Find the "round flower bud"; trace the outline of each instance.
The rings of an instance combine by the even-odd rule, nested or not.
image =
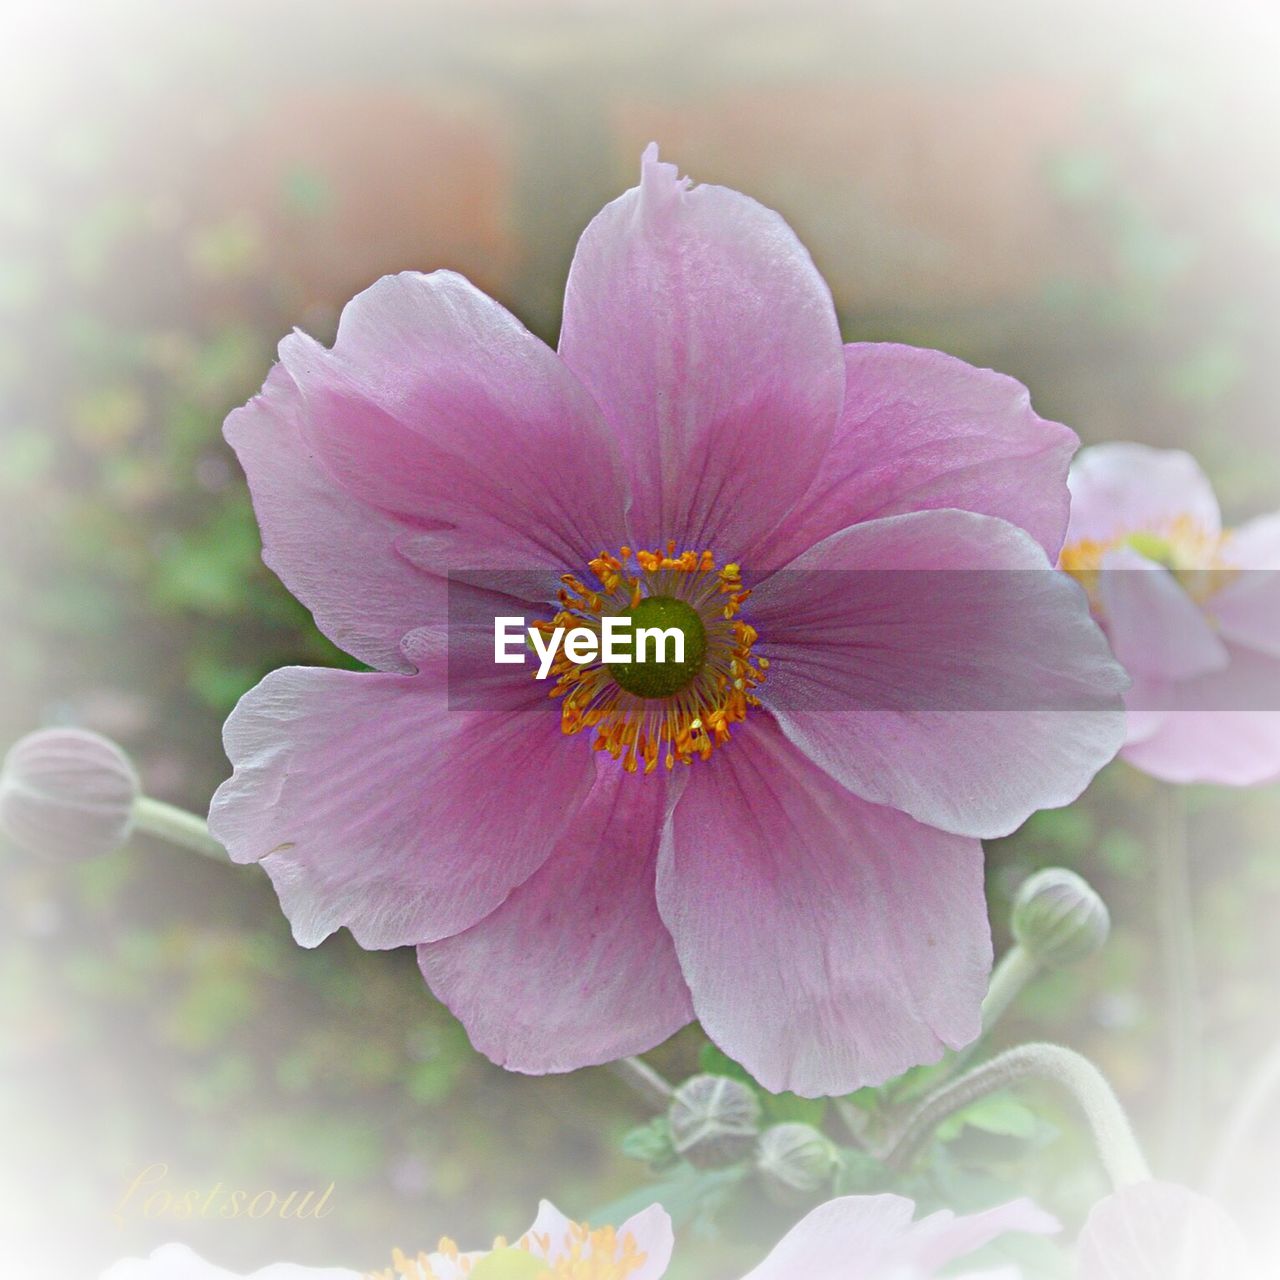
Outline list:
[[[757,1096],[747,1085],[728,1077],[708,1074],[689,1078],[675,1092],[668,1111],[668,1120],[674,1151],[698,1168],[725,1167],[750,1155],[759,1131],[761,1112]]]
[[[795,1122],[771,1126],[761,1136],[757,1152],[756,1165],[766,1191],[774,1199],[785,1206],[797,1205],[830,1188],[832,1178],[839,1162],[839,1156],[832,1142],[817,1129],[807,1124]]]
[[[63,861],[85,860],[114,851],[125,841],[132,827],[134,804],[141,791],[133,765],[117,745],[100,735],[82,729],[50,729],[32,732],[13,745],[0,768],[0,832],[28,851]]]
[[[1066,869],[1051,868],[1035,873],[1023,882],[1015,896],[1011,924],[1014,939],[1039,962],[1050,967],[1064,967],[1081,961],[1101,948],[1109,936],[1110,922],[1108,909],[1096,891],[1078,875]]]

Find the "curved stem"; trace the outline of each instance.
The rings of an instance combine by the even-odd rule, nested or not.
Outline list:
[[[1239,1159],[1251,1137],[1256,1137],[1258,1127],[1272,1107],[1280,1103],[1280,1042],[1277,1042],[1265,1056],[1245,1084],[1225,1123],[1211,1160],[1205,1183],[1206,1194],[1216,1199],[1224,1199],[1230,1190]]]
[[[1089,1124],[1101,1162],[1115,1187],[1150,1180],[1150,1170],[1125,1113],[1104,1075],[1087,1058],[1065,1047],[1048,1044],[1028,1044],[1006,1051],[931,1094],[904,1123],[887,1145],[882,1158],[894,1169],[901,1170],[911,1163],[944,1118],[993,1092],[1030,1080],[1046,1081],[1063,1090],[1076,1102]]]
[[[134,829],[162,839],[218,861],[229,862],[228,856],[222,845],[210,835],[206,821],[195,814],[165,802],[142,796],[134,803]]]
[[[1014,1003],[1023,990],[1040,972],[1040,962],[1020,944],[1014,944],[999,961],[992,975],[987,995],[982,1004],[982,1032],[984,1036],[989,1033]]]
[[[665,1112],[674,1092],[672,1087],[661,1074],[639,1057],[627,1057],[608,1064],[611,1071],[630,1086],[647,1102]]]
[[[1196,1152],[1203,1093],[1202,1020],[1191,891],[1185,793],[1176,786],[1162,785],[1157,801],[1157,842],[1154,850],[1160,944],[1167,989],[1168,1007],[1166,1025],[1168,1083],[1165,1136],[1171,1173],[1186,1176]]]

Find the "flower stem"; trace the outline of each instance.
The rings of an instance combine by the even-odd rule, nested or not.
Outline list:
[[[987,1035],[995,1026],[1013,1004],[1024,989],[1040,972],[1040,964],[1032,954],[1016,942],[1004,955],[994,969],[987,994],[982,1005],[982,1035]]]
[[[143,796],[135,802],[133,813],[135,830],[154,836],[224,863],[230,860],[222,845],[210,835],[206,821],[197,815],[168,803]]]
[[[908,1117],[884,1149],[883,1158],[894,1170],[906,1169],[944,1119],[990,1093],[1030,1080],[1048,1081],[1061,1089],[1076,1102],[1089,1124],[1101,1162],[1115,1188],[1151,1179],[1150,1170],[1126,1115],[1105,1077],[1088,1059],[1068,1048],[1050,1044],[1029,1044],[1010,1049],[935,1091]]]
[[[1174,1176],[1185,1176],[1191,1168],[1197,1146],[1203,1094],[1202,1020],[1192,903],[1185,793],[1176,786],[1162,785],[1157,800],[1157,836],[1155,860],[1159,937],[1168,998],[1166,1029],[1168,1083],[1165,1136],[1169,1169]]]
[[[663,1111],[668,1107],[674,1090],[664,1077],[642,1059],[632,1056],[609,1063],[610,1070],[635,1090],[645,1101]]]
[[[1271,1108],[1280,1103],[1280,1042],[1276,1042],[1243,1086],[1226,1121],[1210,1162],[1205,1184],[1206,1193],[1216,1199],[1225,1199],[1230,1192],[1240,1157],[1251,1138],[1256,1139],[1259,1126]]]

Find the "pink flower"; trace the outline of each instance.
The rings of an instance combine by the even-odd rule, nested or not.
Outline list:
[[[606,207],[582,235],[569,277],[558,354],[454,273],[385,277],[346,306],[332,351],[297,332],[286,339],[261,395],[229,418],[226,431],[248,474],[269,563],[336,642],[377,671],[281,669],[244,697],[225,729],[235,773],[214,798],[210,825],[238,862],[262,861],[303,946],[345,925],[366,948],[417,945],[425,979],[491,1059],[525,1073],[569,1070],[651,1048],[693,1018],[767,1087],[820,1095],[884,1080],[975,1038],[991,960],[979,838],[1010,832],[1037,808],[1071,802],[1121,743],[1123,681],[1075,583],[1049,569],[1065,532],[1071,431],[1036,417],[1021,385],[937,353],[889,345],[842,346],[830,293],[782,218],[727,188],[691,186],[649,148],[640,185]],[[512,615],[593,622],[655,596],[702,654],[682,688],[654,690],[599,665],[557,667],[559,701],[525,667],[494,664],[493,618]]]
[[[1236,1226],[1214,1202],[1183,1187],[1168,1183],[1148,1182],[1124,1188],[1095,1204],[1083,1229],[1078,1247],[1077,1280],[1250,1280],[1256,1273],[1243,1237]]]
[[[833,1200],[811,1211],[744,1280],[925,1280],[936,1275],[951,1262],[960,1260],[1007,1232],[1051,1233],[1059,1229],[1055,1220],[1024,1199],[978,1214],[958,1217],[945,1210],[913,1222],[914,1202],[896,1195],[849,1196]],[[1017,1271],[1008,1268],[969,1274],[969,1280],[1017,1280]]]
[[[1086,449],[1071,470],[1072,513],[1061,565],[1087,586],[1116,655],[1134,680],[1126,699],[1130,711],[1124,758],[1140,769],[1169,782],[1252,785],[1280,777],[1280,572],[1280,512],[1224,532],[1214,491],[1194,459],[1185,453],[1120,442]]]

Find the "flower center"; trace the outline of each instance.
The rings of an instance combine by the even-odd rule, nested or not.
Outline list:
[[[469,1280],[626,1280],[644,1264],[647,1255],[640,1251],[632,1234],[621,1236],[610,1226],[594,1230],[584,1224],[570,1223],[562,1240],[553,1240],[550,1233],[528,1233],[512,1246],[502,1236],[496,1239],[490,1252],[474,1260],[460,1252],[457,1244],[447,1237],[440,1240],[435,1254],[448,1265],[439,1270],[425,1252],[411,1258],[398,1249],[393,1251],[391,1269],[367,1274],[364,1280],[442,1280],[462,1274]]]
[[[1060,567],[1080,582],[1088,594],[1095,609],[1099,609],[1099,577],[1104,556],[1117,548],[1128,547],[1170,572],[1193,599],[1202,603],[1224,584],[1228,575],[1222,552],[1231,534],[1211,534],[1189,515],[1181,515],[1156,528],[1122,530],[1105,540],[1082,539],[1063,548],[1059,561]]]
[[[560,610],[553,620],[534,624],[549,633],[560,627],[588,627],[600,634],[603,617],[629,616],[636,647],[629,662],[574,662],[561,651],[550,669],[556,680],[549,696],[562,698],[562,729],[567,735],[593,728],[595,749],[607,751],[630,772],[653,773],[661,759],[667,769],[707,757],[730,738],[730,726],[744,719],[750,706],[759,704],[753,690],[764,680],[768,659],[750,657],[758,633],[737,616],[750,591],[743,589],[739,565],[728,564],[718,569],[710,552],[679,551],[672,541],[662,553],[622,547],[618,556],[603,553],[588,564],[600,588],[592,588],[571,573],[561,577]],[[642,658],[642,631],[665,634],[665,651],[659,634]],[[677,633],[684,643],[680,661],[675,661],[674,637]]]
[[[632,619],[633,635],[652,629],[662,632],[678,632],[682,638],[683,660],[641,661],[608,664],[609,674],[622,689],[641,698],[664,698],[686,687],[702,668],[706,654],[707,639],[705,626],[698,611],[683,600],[668,596],[649,596],[624,612]]]

